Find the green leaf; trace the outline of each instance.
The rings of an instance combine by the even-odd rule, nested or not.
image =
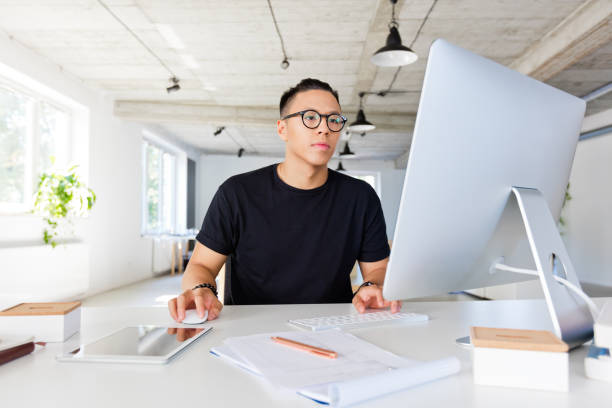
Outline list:
[[[60,220],[65,220],[69,223],[72,223],[72,218],[80,214],[84,211],[83,205],[86,198],[87,202],[87,211],[91,210],[96,200],[96,196],[92,189],[89,188],[79,181],[78,176],[73,170],[78,166],[74,165],[65,174],[51,172],[41,174],[36,192],[34,196],[34,207],[32,212],[42,215],[47,227],[43,232],[43,239],[46,244],[51,244],[54,248],[57,244],[55,239],[58,235],[58,226]],[[76,200],[77,196],[81,206],[76,207]]]

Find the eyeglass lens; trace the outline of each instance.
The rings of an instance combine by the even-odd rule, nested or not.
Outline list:
[[[318,112],[314,111],[307,111],[302,114],[302,119],[305,126],[311,129],[317,128],[321,121],[321,116]],[[343,128],[344,124],[344,120],[341,115],[335,114],[327,116],[327,125],[330,131],[339,131]]]

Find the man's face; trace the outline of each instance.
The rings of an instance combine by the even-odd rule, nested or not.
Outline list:
[[[335,150],[337,142],[340,136],[340,132],[333,132],[328,128],[326,118],[322,117],[318,127],[311,129],[305,126],[300,115],[277,121],[277,131],[282,140],[286,141],[286,158],[293,156],[315,167],[327,165]],[[310,90],[297,93],[286,108],[283,116],[301,111],[312,110],[324,115],[335,113],[340,114],[340,107],[334,96],[330,92],[323,90]]]

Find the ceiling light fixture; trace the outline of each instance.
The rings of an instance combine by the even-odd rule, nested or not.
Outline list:
[[[245,150],[244,148],[240,148],[238,151],[238,154],[237,154],[239,158],[242,156]]]
[[[336,167],[336,171],[345,171],[347,170],[343,167],[342,162],[339,162],[339,164],[337,168]]]
[[[179,84],[179,80],[180,81],[176,76],[175,78],[174,76],[169,80],[174,84],[166,88],[167,93],[171,93],[179,91],[181,88]]]
[[[352,132],[366,132],[372,130],[376,128],[373,124],[366,119],[363,109],[363,97],[365,96],[365,92],[360,92],[359,94],[360,102],[356,120],[350,124],[349,123],[348,129]]]
[[[394,67],[406,65],[413,63],[418,59],[418,55],[409,47],[403,46],[398,29],[399,25],[395,17],[395,7],[398,0],[389,0],[392,4],[392,16],[389,25],[389,33],[386,40],[386,45],[381,48],[372,55],[370,59],[372,63],[379,66],[386,67]]]
[[[283,59],[280,64],[280,67],[284,70],[288,69],[290,65],[288,56],[287,55],[285,47],[284,41],[280,32],[276,18],[270,0],[267,0],[267,1],[273,21],[274,25],[280,41],[283,55]]]
[[[344,150],[338,155],[343,156],[352,156],[356,154],[354,152],[350,150],[349,144],[348,140],[345,145]]]
[[[224,126],[222,126],[218,127],[214,132],[213,135],[216,136],[217,136],[222,133],[225,128]]]

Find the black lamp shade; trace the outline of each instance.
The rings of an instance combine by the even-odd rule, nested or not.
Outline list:
[[[365,115],[362,108],[358,112],[356,120],[350,124],[349,123],[348,130],[356,132],[366,132],[375,129],[375,125],[366,120]]]
[[[346,156],[355,155],[355,153],[350,150],[349,143],[347,142],[344,149],[340,154],[340,156]]]
[[[345,171],[347,170],[343,167],[342,162],[339,162],[339,164],[337,168],[336,167],[336,171]]]
[[[386,41],[386,45],[374,53],[371,58],[371,62],[378,66],[389,67],[393,67],[411,64],[418,59],[418,55],[411,49],[402,45],[400,34],[395,26],[392,26]]]

